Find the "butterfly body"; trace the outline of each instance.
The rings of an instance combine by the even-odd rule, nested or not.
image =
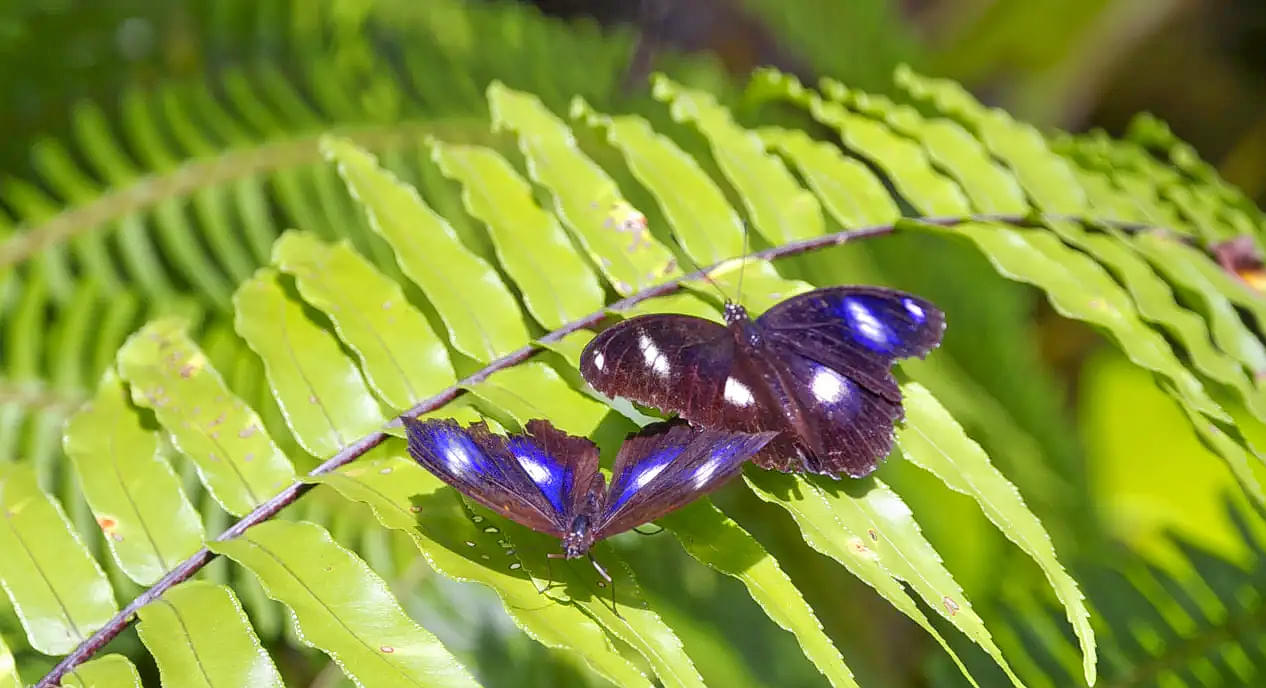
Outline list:
[[[598,467],[599,449],[588,439],[567,435],[541,419],[526,423],[527,434],[504,436],[491,433],[483,422],[462,429],[455,421],[405,419],[410,455],[425,468],[472,499],[525,526],[560,539],[565,558],[584,557],[595,542],[650,521],[718,488],[739,472],[743,463],[776,435],[772,432],[752,434],[738,432],[698,430],[682,423],[657,423],[626,439],[616,458],[609,487]]]
[[[931,303],[903,292],[875,287],[836,287],[812,291],[787,299],[753,320],[741,305],[726,303],[724,325],[692,316],[657,314],[635,317],[602,331],[586,348],[581,357],[581,374],[598,391],[669,411],[700,427],[752,432],[777,430],[780,434],[752,460],[767,469],[862,476],[871,472],[890,449],[893,424],[901,417],[900,392],[889,368],[898,357],[922,356],[940,343],[945,316]]]

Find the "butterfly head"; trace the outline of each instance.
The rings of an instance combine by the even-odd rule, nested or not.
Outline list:
[[[564,556],[569,559],[584,556],[593,544],[593,535],[590,520],[586,514],[579,514],[574,518],[568,531],[562,541]]]
[[[726,300],[723,311],[725,322],[728,324],[750,320],[749,316],[745,308],[741,305],[732,301]]]

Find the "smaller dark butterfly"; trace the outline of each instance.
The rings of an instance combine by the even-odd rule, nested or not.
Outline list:
[[[889,368],[898,357],[923,356],[940,344],[945,325],[944,314],[930,302],[906,293],[880,287],[848,286],[814,290],[780,302],[753,321],[738,304],[726,303],[724,325],[697,317],[672,314],[652,314],[631,318],[602,331],[582,352],[580,371],[589,384],[608,397],[618,396],[667,411],[703,428],[753,432],[778,430],[781,434],[752,459],[760,466],[781,471],[862,477],[872,472],[891,448],[893,425],[902,415],[901,394]]]
[[[627,438],[615,458],[610,488],[599,470],[599,448],[586,438],[568,435],[542,419],[526,423],[527,434],[504,436],[491,433],[485,423],[476,423],[463,430],[454,420],[418,420],[405,416],[409,453],[418,463],[473,500],[525,526],[562,539],[563,557],[574,558],[586,555],[595,542],[654,520],[717,488],[739,472],[744,462],[774,437],[774,432],[753,434],[723,431],[702,431],[681,423],[656,423]]]

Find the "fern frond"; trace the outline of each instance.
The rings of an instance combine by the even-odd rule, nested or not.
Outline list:
[[[1093,618],[1103,644],[1103,678],[1099,685],[1120,688],[1198,681],[1205,685],[1224,686],[1257,685],[1266,673],[1266,662],[1260,650],[1266,635],[1266,614],[1260,589],[1266,578],[1266,560],[1260,538],[1263,523],[1260,512],[1226,504],[1246,555],[1232,560],[1205,550],[1175,534],[1170,536],[1176,557],[1163,567],[1122,546],[1112,562],[1088,562],[1080,569],[1090,604],[1098,613]],[[1010,635],[1032,655],[1048,659],[1033,667],[1032,680],[1062,685],[1070,680],[1068,663],[1060,661],[1068,641],[1058,633],[1041,638],[1026,631]],[[1050,610],[1040,604],[1016,605],[1012,623],[1013,629],[1038,628],[1049,622]]]
[[[853,278],[834,265],[771,261],[864,238],[931,246],[943,236],[969,239],[1002,276],[1036,286],[1063,315],[1096,326],[1182,405],[1198,434],[1228,460],[1252,496],[1266,502],[1257,480],[1260,462],[1223,406],[1222,387],[1255,401],[1258,331],[1240,313],[1266,314],[1266,306],[1187,241],[1225,235],[1215,183],[1205,176],[1184,193],[1189,170],[1174,172],[1156,160],[1096,168],[1005,113],[985,109],[953,85],[898,72],[897,84],[939,113],[935,116],[828,81],[820,93],[773,72],[757,77],[748,96],[787,102],[840,138],[818,142],[796,127],[749,129],[713,95],[658,77],[653,117],[606,113],[605,95],[483,56],[479,42],[499,37],[528,54],[572,34],[516,8],[436,2],[390,15],[437,38],[395,62],[362,47],[337,50],[338,36],[378,25],[388,15],[351,13],[296,27],[296,41],[316,50],[298,83],[269,66],[226,74],[212,88],[180,87],[124,96],[120,135],[93,109],[78,117],[88,173],[52,144],[44,146],[43,184],[7,183],[2,194],[24,223],[0,244],[0,266],[9,282],[0,321],[6,344],[6,389],[50,390],[72,400],[101,378],[100,391],[64,432],[83,489],[66,480],[56,445],[63,406],[31,410],[16,393],[0,399],[0,439],[24,460],[0,472],[0,504],[12,528],[0,531],[3,550],[0,573],[33,647],[67,657],[43,682],[47,686],[97,651],[136,615],[166,683],[208,650],[196,632],[169,632],[199,609],[228,623],[231,648],[213,654],[227,682],[252,669],[266,685],[280,679],[257,649],[282,631],[274,598],[294,614],[300,636],[365,685],[474,684],[463,656],[408,618],[385,578],[395,566],[384,533],[345,505],[368,503],[377,521],[444,576],[491,587],[517,628],[620,685],[703,685],[703,671],[676,625],[638,586],[639,552],[597,547],[616,584],[604,591],[584,563],[547,564],[555,541],[465,503],[405,457],[392,417],[404,411],[491,418],[510,428],[542,415],[607,447],[646,416],[628,404],[607,404],[582,386],[575,364],[589,327],[640,308],[716,315],[703,276],[730,290],[744,265],[744,301],[757,310],[814,286]],[[747,490],[787,512],[801,538],[779,550],[826,553],[949,650],[940,622],[1020,684],[993,620],[919,525],[913,497],[876,479],[844,485],[754,472]],[[959,393],[945,409],[923,385],[906,384],[911,411],[900,436],[903,452],[948,487],[969,494],[997,530],[1040,564],[1079,642],[1072,682],[1096,681],[1096,641],[1077,584],[1065,571],[1040,520],[953,417],[959,405],[984,417],[1006,416]],[[757,539],[753,513],[703,501],[664,520],[702,575],[725,574],[742,583],[770,625],[791,631],[810,663],[834,685],[857,685],[846,658],[796,584],[802,557],[775,558]],[[98,531],[115,540],[105,561],[150,587],[118,611],[108,578],[35,478],[64,502],[87,502]],[[117,439],[121,467],[160,462],[160,437],[189,460],[149,481],[116,485],[83,459]],[[163,307],[112,356],[136,322],[142,297],[159,297],[209,314],[190,329]],[[237,591],[186,581],[215,555],[224,554],[239,564],[209,576]],[[512,132],[527,164],[525,175],[481,117],[487,106],[497,127]],[[940,370],[911,365],[907,375],[953,385],[953,361]],[[665,115],[702,135],[703,149],[660,122]],[[746,222],[769,247],[742,258]],[[127,502],[172,503],[169,523]],[[1146,203],[1129,206],[1125,181],[1155,191]],[[949,655],[970,683],[981,679],[956,648]],[[1165,236],[1133,223],[1140,219],[1173,219]],[[546,73],[582,75],[575,54]],[[676,279],[678,259],[711,267]],[[540,206],[529,177],[549,192],[554,207]],[[506,77],[481,96],[483,70]],[[590,40],[582,54],[603,60],[607,49]],[[576,132],[555,114],[570,102]],[[46,341],[39,326],[50,315],[58,325]],[[428,70],[447,61],[474,65],[462,70]],[[46,574],[57,556],[73,563]]]

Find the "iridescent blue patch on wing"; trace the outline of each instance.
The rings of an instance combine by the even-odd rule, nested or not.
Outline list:
[[[888,354],[895,350],[899,342],[893,330],[881,319],[882,310],[870,307],[863,297],[845,297],[841,304],[843,314],[847,321],[854,339],[867,348],[878,353]]]
[[[434,425],[428,434],[426,440],[439,460],[451,474],[461,477],[492,473],[500,476],[500,472],[496,467],[484,454],[481,448],[464,432],[459,429],[443,425]]]
[[[734,460],[737,453],[743,444],[743,439],[736,437],[715,444],[711,447],[708,458],[696,467],[686,479],[690,481],[696,489],[700,489],[711,480],[716,473]]]
[[[639,490],[648,484],[674,461],[684,450],[685,446],[674,446],[665,448],[628,467],[619,478],[620,482],[618,495],[609,508],[610,512],[618,509]]]
[[[552,507],[561,515],[565,512],[566,498],[571,489],[572,477],[571,471],[543,451],[536,444],[521,436],[513,436],[509,439],[508,447],[525,471],[549,501]]]

